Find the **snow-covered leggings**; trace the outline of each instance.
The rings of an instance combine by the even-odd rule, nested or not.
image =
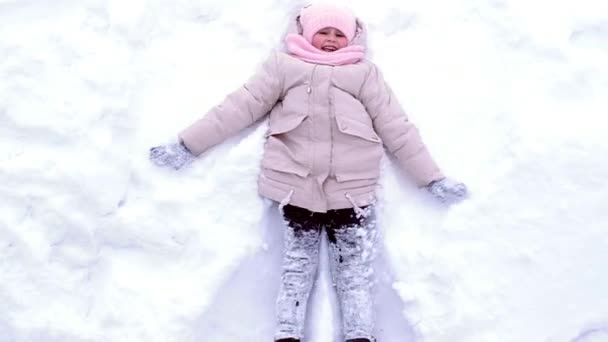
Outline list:
[[[374,282],[372,265],[374,236],[370,229],[370,207],[364,208],[357,213],[352,209],[331,210],[326,213],[313,212],[294,206],[288,205],[283,208],[283,216],[287,226],[285,234],[282,279],[277,300],[277,331],[274,339],[291,338],[302,339],[308,300],[315,280],[319,257],[319,245],[322,228],[326,230],[329,242],[330,266],[333,281],[338,297],[342,319],[343,331],[345,340],[361,338],[373,339],[372,335],[374,327],[374,312],[372,295]]]

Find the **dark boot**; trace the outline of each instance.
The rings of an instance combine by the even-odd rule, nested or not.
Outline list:
[[[283,339],[279,339],[274,342],[300,342],[300,340],[295,338],[281,338]]]
[[[357,338],[353,339],[350,339],[345,342],[373,342],[366,338]]]

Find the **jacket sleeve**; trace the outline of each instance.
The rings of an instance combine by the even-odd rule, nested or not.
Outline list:
[[[282,77],[279,72],[277,53],[273,53],[257,73],[253,76],[241,87],[227,96],[220,104],[214,107],[201,118],[180,133],[179,138],[194,155],[199,155],[211,147],[220,143],[265,116],[272,108],[280,98],[282,91]]]
[[[381,73],[375,65],[371,64],[371,68],[362,86],[359,97],[373,121],[374,128],[389,151],[396,156],[399,163],[414,179],[419,186],[425,186],[433,181],[445,178],[424,144],[417,128],[409,119],[390,88],[384,80]]]

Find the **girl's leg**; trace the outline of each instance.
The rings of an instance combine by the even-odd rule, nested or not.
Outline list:
[[[372,266],[375,231],[370,223],[370,214],[358,215],[353,209],[343,209],[328,212],[327,232],[329,240],[330,266],[340,305],[344,338],[348,341],[373,341],[373,333],[375,321],[373,297],[374,279]],[[370,208],[365,208],[364,212],[369,213]]]
[[[307,305],[310,293],[315,279],[319,256],[320,226],[315,222],[316,218],[315,214],[305,209],[288,205],[283,208],[283,216],[287,226],[285,233],[282,279],[276,304],[277,314],[277,331],[274,338],[278,340],[292,338],[294,342],[302,339]]]

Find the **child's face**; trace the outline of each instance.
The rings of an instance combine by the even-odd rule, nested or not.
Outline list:
[[[328,52],[333,52],[345,47],[348,45],[348,41],[345,35],[339,30],[331,27],[327,27],[318,31],[313,37],[312,41],[312,45],[318,49]]]

